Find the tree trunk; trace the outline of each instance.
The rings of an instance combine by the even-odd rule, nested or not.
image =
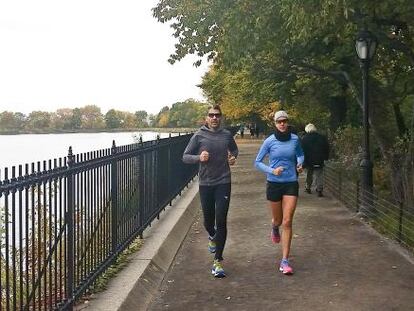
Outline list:
[[[330,118],[330,128],[334,131],[339,127],[345,123],[347,111],[347,106],[346,97],[344,96],[334,96],[336,97],[331,97],[329,102]]]
[[[412,210],[414,210],[414,177],[413,178],[414,172],[414,166],[413,164],[414,160],[412,154],[406,157],[406,161],[404,163],[402,171],[403,171],[403,177],[404,199],[404,205],[408,208]]]

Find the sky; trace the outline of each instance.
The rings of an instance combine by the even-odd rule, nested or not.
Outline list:
[[[196,57],[188,56],[181,61],[172,65],[166,61],[173,51],[176,40],[172,35],[173,31],[167,24],[159,23],[152,15],[151,8],[156,7],[157,0],[0,0],[0,112],[5,110],[26,113],[36,110],[53,112],[60,108],[73,108],[88,105],[97,105],[104,114],[110,109],[133,112],[143,110],[154,114],[159,112],[162,107],[191,98],[205,101],[201,89],[196,86],[209,67],[205,60],[200,67],[193,67]]]

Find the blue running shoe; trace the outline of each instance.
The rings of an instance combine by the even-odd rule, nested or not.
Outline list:
[[[213,264],[212,271],[211,270],[213,276],[217,278],[221,278],[226,277],[226,275],[222,266],[221,262],[217,260],[214,260]]]
[[[215,253],[216,251],[216,242],[212,240],[214,239],[209,236],[208,249],[209,252],[211,253]]]

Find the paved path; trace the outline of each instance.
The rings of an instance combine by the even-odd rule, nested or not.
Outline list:
[[[285,276],[277,271],[277,263],[280,259],[281,253],[280,245],[273,245],[269,239],[270,225],[270,215],[265,198],[265,176],[254,169],[252,164],[260,142],[245,140],[239,144],[240,154],[237,165],[233,169],[233,185],[228,228],[229,232],[224,257],[224,266],[228,275],[225,279],[216,279],[209,273],[213,257],[208,253],[206,235],[199,217],[193,225],[164,280],[158,296],[149,310],[284,310],[414,310],[414,260],[400,251],[398,247],[377,234],[371,229],[359,221],[357,217],[329,196],[322,198],[303,193],[303,179],[301,183],[300,197],[294,221],[294,234],[291,261],[296,273],[292,276]]]

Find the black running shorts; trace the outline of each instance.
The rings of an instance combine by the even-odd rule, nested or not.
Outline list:
[[[299,185],[297,181],[293,182],[280,183],[267,181],[267,185],[266,190],[266,194],[267,200],[274,202],[276,202],[281,201],[283,196],[285,195],[294,196],[298,196],[299,189]]]

